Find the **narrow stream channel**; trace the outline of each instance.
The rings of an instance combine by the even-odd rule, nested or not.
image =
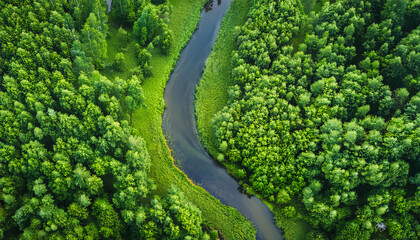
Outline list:
[[[111,9],[112,0],[106,0],[108,7],[108,11],[107,9],[108,13],[112,10]]]
[[[164,113],[162,127],[175,159],[177,159],[181,169],[194,181],[223,203],[237,209],[254,224],[257,230],[257,239],[274,240],[283,239],[280,229],[275,226],[273,215],[265,204],[255,197],[250,198],[240,192],[238,183],[221,167],[211,158],[201,145],[197,132],[194,114],[194,95],[196,86],[202,75],[206,60],[210,54],[223,18],[232,0],[213,1],[211,9],[207,8],[203,9],[198,27],[189,42],[183,50],[166,86],[164,97],[167,108]]]

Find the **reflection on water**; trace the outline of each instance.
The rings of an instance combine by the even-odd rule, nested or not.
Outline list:
[[[208,12],[212,10],[214,6],[214,0],[208,0],[205,5],[204,8],[206,13],[207,12]],[[222,0],[218,0],[218,5],[220,5],[221,1]]]
[[[211,11],[213,9],[215,0],[208,0],[208,1],[205,5],[204,10],[205,8],[205,12]],[[217,5],[220,6],[222,2],[222,0],[217,0]]]
[[[242,186],[244,185],[239,185],[237,188],[238,192],[241,193],[241,194],[246,196],[250,199],[254,196],[249,194],[248,194],[244,187]]]

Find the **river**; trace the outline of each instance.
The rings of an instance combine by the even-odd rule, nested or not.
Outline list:
[[[238,183],[229,175],[225,169],[217,164],[202,147],[197,133],[196,122],[194,115],[194,97],[196,85],[201,77],[206,62],[217,36],[223,18],[232,0],[214,1],[211,9],[203,9],[198,27],[188,43],[181,53],[180,57],[167,83],[164,94],[165,103],[167,107],[164,112],[162,126],[173,155],[182,170],[188,177],[208,191],[212,195],[217,198],[224,204],[234,207],[238,210],[253,223],[257,230],[257,239],[274,240],[283,239],[280,229],[275,226],[273,215],[265,204],[256,197],[249,197],[240,192]]]
[[[111,10],[111,8],[112,0],[106,0],[108,7],[108,12],[112,11]]]

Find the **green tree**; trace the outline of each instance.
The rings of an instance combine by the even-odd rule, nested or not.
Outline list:
[[[137,76],[133,75],[133,76],[127,83],[127,92],[125,98],[125,106],[130,115],[130,126],[132,123],[132,113],[139,108],[143,106],[144,102],[144,95],[143,90],[141,86],[141,82],[139,80]]]
[[[120,52],[116,54],[114,58],[114,62],[113,67],[118,71],[123,71],[125,67],[126,63],[125,65],[125,58],[123,53],[121,52]]]
[[[101,24],[94,13],[91,13],[87,19],[86,23],[81,31],[81,38],[83,46],[84,51],[86,54],[86,56],[92,58],[93,62],[97,68],[102,68],[104,65],[104,59],[107,58],[107,51],[106,34],[103,33]]]
[[[128,44],[130,39],[128,34],[126,30],[122,27],[121,26],[118,30],[118,33],[125,43]]]
[[[97,227],[98,225],[100,235],[105,238],[122,239],[122,224],[119,216],[114,209],[110,203],[105,199],[97,199],[94,204],[92,208],[93,208],[92,216],[96,217],[97,223]]]
[[[158,28],[159,19],[158,14],[156,8],[152,5],[147,5],[142,11],[140,16],[136,22],[134,23],[133,30],[133,36],[138,39],[140,40],[141,45],[150,41],[155,37],[156,32]]]

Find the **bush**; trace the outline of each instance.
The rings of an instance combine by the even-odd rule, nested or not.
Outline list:
[[[218,230],[211,230],[210,233],[210,238],[211,240],[215,240],[218,239],[219,235],[218,234]]]
[[[125,67],[125,58],[123,53],[121,52],[120,52],[115,55],[114,62],[113,66],[115,70],[119,71],[123,71]]]

